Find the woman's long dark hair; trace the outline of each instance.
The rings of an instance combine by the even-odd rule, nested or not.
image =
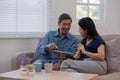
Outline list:
[[[85,17],[81,19],[80,19],[78,23],[81,28],[88,33],[86,33],[87,37],[88,38],[93,39],[94,37],[99,36],[100,37],[95,27],[95,25],[93,21],[90,17]]]

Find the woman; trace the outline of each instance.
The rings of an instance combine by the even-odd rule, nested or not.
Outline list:
[[[77,60],[65,60],[62,62],[60,70],[63,71],[75,72],[88,73],[94,73],[102,75],[106,73],[106,63],[104,59],[105,59],[105,44],[104,40],[100,37],[95,27],[95,25],[92,19],[88,17],[87,17],[80,19],[78,23],[80,27],[79,26],[79,31],[82,37],[83,37],[83,41],[82,39],[81,43],[78,44],[78,48],[76,54],[75,52],[74,58]]]

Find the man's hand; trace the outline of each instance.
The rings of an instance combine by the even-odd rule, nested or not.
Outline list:
[[[51,43],[45,46],[47,47],[44,49],[49,50],[53,50],[57,49],[57,45],[55,43]]]
[[[53,65],[53,70],[59,70],[60,68],[60,64],[61,66],[62,61],[61,61],[57,62],[57,63]]]

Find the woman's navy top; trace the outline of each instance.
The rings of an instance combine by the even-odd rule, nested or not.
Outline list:
[[[97,48],[102,44],[106,45],[105,44],[105,41],[100,37],[96,36],[98,37],[95,37],[87,46],[86,44],[86,40],[88,39],[84,38],[81,42],[81,44],[83,44],[85,48],[86,51],[94,53],[97,53]],[[89,58],[89,56],[82,54],[82,51],[81,53],[81,57],[82,59]]]

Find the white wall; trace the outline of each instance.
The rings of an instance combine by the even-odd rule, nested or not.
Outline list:
[[[11,69],[10,61],[12,56],[16,54],[15,53],[22,51],[35,51],[37,44],[39,39],[0,39],[0,56],[1,54],[0,59],[0,73],[8,71],[12,70]],[[120,19],[119,17],[120,11],[119,6],[120,8],[119,2],[120,4],[120,0],[105,0],[105,22],[102,24],[96,24],[97,29],[100,34],[102,35],[102,34],[106,35],[113,34],[120,34],[120,26],[119,28],[120,23]],[[58,17],[60,14],[65,12],[70,14],[72,16],[73,20],[72,27],[70,32],[74,34],[79,34],[78,31],[78,25],[76,20],[75,17],[76,12],[75,11],[76,6],[75,5],[76,1],[75,3],[76,0],[52,0],[53,2],[53,8],[52,12],[53,16],[53,23],[51,28],[50,26],[50,30],[56,29],[58,28],[57,25],[57,21]]]
[[[35,50],[37,46],[37,42],[38,44],[39,39],[0,39],[0,73],[8,71],[12,70],[11,69],[11,57],[15,55],[16,53],[26,51],[35,51]]]
[[[53,27],[52,25],[51,29],[55,29],[56,28],[57,29],[58,28],[57,23],[59,15],[63,13],[67,13],[71,15],[70,16],[72,17],[73,23],[72,21],[72,26],[70,32],[74,34],[79,34],[78,31],[78,27],[76,19],[76,15],[75,17],[76,13],[76,9],[75,11],[76,6],[76,2],[75,1],[77,0],[53,0],[53,5],[54,3],[53,8],[54,8],[53,11]]]

